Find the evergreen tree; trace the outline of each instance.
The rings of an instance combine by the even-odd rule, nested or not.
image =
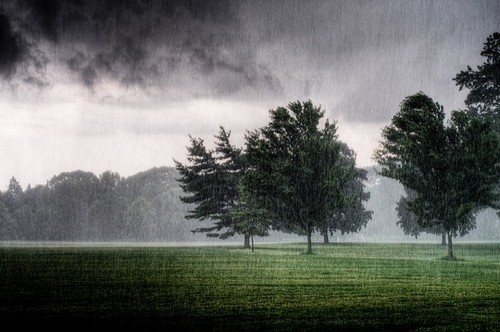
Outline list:
[[[236,227],[231,210],[235,208],[239,201],[239,187],[241,178],[245,171],[245,160],[240,149],[230,144],[230,133],[221,126],[219,132],[215,137],[215,149],[210,151],[206,148],[202,139],[190,137],[191,144],[188,148],[188,164],[183,164],[175,160],[176,168],[182,176],[178,179],[184,192],[190,195],[180,197],[182,202],[195,205],[186,218],[204,220],[209,219],[214,223],[208,227],[198,228],[192,232],[204,232],[210,237],[217,237],[225,239],[238,233],[245,235],[245,247],[249,247],[249,236],[243,228]]]

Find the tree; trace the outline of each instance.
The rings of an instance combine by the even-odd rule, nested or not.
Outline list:
[[[119,194],[117,189],[123,180],[119,174],[110,171],[106,171],[99,176],[99,182],[97,187],[96,196],[91,207],[91,215],[89,223],[89,229],[87,233],[87,238],[95,240],[103,240],[116,239],[120,233],[121,219],[123,216],[122,210],[126,210],[126,208],[120,206]]]
[[[66,240],[85,239],[89,237],[89,232],[92,232],[91,219],[91,209],[97,199],[100,183],[99,178],[92,173],[78,170],[79,171],[65,172],[53,177],[48,184],[49,191],[50,189],[52,217],[53,226],[57,231],[52,234],[54,240]]]
[[[500,132],[500,33],[496,32],[489,36],[480,55],[486,58],[485,62],[474,70],[468,66],[466,71],[461,71],[454,79],[460,90],[467,87],[470,91],[465,101],[469,111],[482,117],[487,120],[492,121],[497,132]]]
[[[237,205],[232,209],[231,213],[234,223],[234,229],[239,232],[248,235],[251,240],[251,249],[254,253],[254,236],[268,236],[271,223],[271,217],[265,209],[260,208],[245,189],[242,185],[240,191],[240,199]]]
[[[129,240],[149,241],[153,234],[153,230],[151,221],[154,217],[154,211],[152,205],[143,196],[139,196],[129,205],[125,213],[125,219],[124,217],[125,225],[124,230],[125,232],[124,237]]]
[[[17,224],[15,220],[12,216],[7,206],[0,200],[0,240],[14,240],[18,239],[19,234]]]
[[[182,176],[178,179],[184,192],[189,195],[180,197],[182,202],[195,205],[186,218],[204,220],[209,219],[214,222],[212,226],[196,229],[192,232],[205,232],[210,237],[217,237],[225,239],[238,233],[245,234],[245,247],[249,247],[249,235],[245,233],[244,229],[234,227],[234,222],[231,210],[237,206],[239,199],[239,186],[241,178],[245,171],[245,162],[241,149],[230,144],[230,133],[220,126],[220,131],[215,137],[215,149],[210,151],[206,148],[202,139],[190,137],[191,145],[188,149],[188,164],[183,164],[174,160],[177,169]]]
[[[410,209],[409,206],[415,199],[417,195],[414,191],[408,188],[404,188],[406,196],[402,197],[398,203],[396,209],[399,220],[395,223],[400,226],[403,230],[406,235],[414,236],[416,239],[422,232],[426,233],[440,235],[442,236],[442,245],[446,245],[446,235],[445,231],[440,223],[435,223],[428,227],[421,227],[418,221],[418,216],[413,213]]]
[[[19,199],[19,197],[23,194],[23,190],[19,182],[14,178],[16,177],[12,177],[9,182],[8,190],[5,194],[9,200],[14,200]]]
[[[478,66],[476,71],[469,66],[467,67],[467,71],[461,71],[454,79],[460,90],[466,88],[470,90],[465,102],[470,113],[481,117],[487,121],[491,121],[498,135],[500,136],[500,33],[496,32],[488,37],[481,54],[486,60],[482,65]],[[497,209],[497,213],[500,217],[500,202],[496,202],[492,207]],[[500,191],[500,182],[498,187]]]
[[[281,107],[270,111],[271,120],[268,125],[258,130],[246,134],[246,154],[248,169],[242,181],[253,202],[260,208],[265,210],[272,217],[274,229],[296,232],[307,236],[307,252],[312,254],[312,245],[311,236],[314,230],[321,228],[337,204],[339,196],[339,181],[343,171],[340,165],[339,145],[337,141],[335,124],[327,121],[322,130],[318,129],[319,123],[325,112],[308,101],[290,103],[287,108]]]
[[[421,92],[407,98],[402,102],[400,110],[392,119],[390,125],[383,129],[381,147],[375,151],[375,159],[382,167],[381,174],[399,181],[406,187],[416,192],[416,198],[408,204],[408,209],[416,215],[420,226],[428,227],[440,224],[448,235],[448,257],[453,259],[452,237],[466,234],[475,227],[475,214],[481,209],[495,202],[499,197],[496,185],[500,178],[500,142],[490,123],[465,112],[457,111],[453,112],[448,126],[444,124],[445,113],[442,107],[427,96]]]
[[[341,164],[344,168],[344,177],[339,180],[341,194],[335,208],[326,222],[322,231],[325,243],[329,243],[328,233],[332,234],[336,231],[341,231],[342,235],[346,233],[357,232],[363,227],[365,227],[367,223],[371,218],[373,212],[365,210],[363,203],[370,198],[370,193],[364,192],[365,187],[363,181],[367,181],[367,171],[363,169],[355,167],[355,154],[353,150],[349,148],[347,144],[340,142],[340,150]]]

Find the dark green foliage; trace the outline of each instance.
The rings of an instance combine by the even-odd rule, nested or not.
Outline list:
[[[318,129],[320,119],[324,116],[324,111],[307,101],[290,103],[287,108],[280,107],[270,111],[271,120],[267,126],[246,135],[246,155],[249,168],[243,179],[245,189],[259,208],[266,210],[273,220],[275,229],[294,232],[308,236],[308,253],[312,253],[311,242],[311,235],[314,230],[322,228],[339,201],[339,190],[344,170],[340,164],[339,144],[336,137],[336,126],[326,121],[323,129]]]
[[[408,209],[418,216],[418,222],[422,227],[441,226],[449,236],[449,255],[452,256],[451,236],[466,234],[475,227],[475,214],[481,209],[493,204],[498,198],[496,186],[500,178],[499,162],[500,158],[500,144],[497,136],[492,129],[490,123],[463,112],[454,111],[448,127],[444,125],[444,109],[423,93],[419,93],[405,99],[401,105],[401,110],[393,118],[390,125],[383,129],[383,140],[380,149],[376,151],[375,158],[382,167],[381,174],[397,180],[416,193],[416,198],[408,203]]]
[[[464,260],[453,263],[435,258],[441,250],[440,246],[420,244],[346,244],[330,246],[317,245],[314,256],[302,255],[302,244],[266,245],[253,254],[235,247],[213,247],[39,248],[0,248],[0,320],[7,326],[14,326],[21,330],[34,328],[67,331],[69,326],[76,326],[80,329],[143,331],[256,331],[500,331],[500,287],[498,271],[499,244],[457,244],[456,251]]]
[[[225,239],[237,233],[245,234],[245,228],[236,226],[231,212],[239,202],[239,187],[241,178],[245,171],[245,161],[241,149],[230,144],[230,133],[220,126],[220,131],[215,137],[215,149],[210,151],[206,148],[202,139],[190,137],[191,144],[188,148],[188,164],[183,164],[175,160],[176,168],[181,176],[178,180],[184,192],[189,195],[180,197],[182,202],[195,206],[186,217],[192,219],[211,220],[212,224],[207,227],[197,228],[193,232],[206,232],[208,236]]]
[[[406,196],[401,197],[401,198],[397,204],[397,208],[396,209],[398,217],[396,224],[400,226],[403,230],[406,235],[410,235],[416,238],[423,232],[426,233],[435,234],[439,235],[445,232],[440,222],[436,222],[431,225],[427,227],[421,226],[418,220],[418,216],[411,211],[409,205],[414,201],[416,197],[416,192],[410,189],[405,188],[405,192]]]
[[[473,115],[477,115],[492,123],[498,135],[500,135],[500,33],[496,32],[488,37],[481,54],[487,60],[482,65],[478,66],[476,72],[472,68],[468,66],[466,71],[461,71],[454,79],[461,90],[466,87],[470,91],[465,101],[468,108],[467,111]],[[500,217],[500,202],[498,201],[491,206],[497,209],[497,212]],[[500,191],[500,183],[497,183],[497,190]]]
[[[272,223],[272,218],[268,211],[260,207],[244,188],[243,186],[240,186],[240,198],[238,203],[231,211],[231,215],[233,222],[233,228],[238,232],[246,235],[250,237],[252,241],[252,251],[254,251],[253,238],[255,236],[268,236],[271,223]]]
[[[328,242],[328,232],[332,234],[337,231],[340,231],[342,235],[347,233],[358,232],[364,227],[371,218],[373,212],[365,209],[364,202],[368,201],[370,197],[370,193],[364,191],[365,187],[363,182],[367,180],[367,172],[366,170],[355,167],[355,152],[348,147],[347,144],[340,142],[340,152],[341,164],[343,168],[342,176],[339,180],[340,184],[340,191],[342,194],[338,196],[338,200],[336,205],[329,218],[327,218],[324,228],[321,230],[324,236],[326,242]]]
[[[464,87],[470,90],[465,102],[470,112],[477,114],[493,123],[497,131],[500,132],[500,33],[496,32],[488,37],[483,49],[481,55],[486,58],[485,62],[477,67],[477,71],[468,66],[466,71],[462,71],[454,78],[461,91]]]

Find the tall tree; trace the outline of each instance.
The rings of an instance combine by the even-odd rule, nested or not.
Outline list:
[[[444,123],[445,114],[442,107],[427,96],[421,92],[407,98],[402,102],[400,110],[392,119],[390,125],[383,129],[381,146],[375,153],[375,158],[382,167],[381,174],[399,181],[406,187],[416,192],[416,198],[408,204],[408,209],[418,217],[419,224],[425,228],[439,223],[448,235],[448,257],[453,259],[452,237],[466,234],[475,227],[475,213],[498,199],[497,184],[500,178],[500,145],[498,137],[493,130],[490,123],[463,112],[453,111],[448,127]]]
[[[328,235],[340,230],[342,234],[354,232],[358,232],[361,228],[365,227],[367,223],[371,218],[373,212],[365,209],[363,202],[367,201],[370,197],[370,193],[364,191],[365,186],[363,182],[367,180],[367,171],[363,169],[355,167],[356,161],[356,154],[346,143],[340,142],[340,162],[344,169],[343,177],[339,179],[339,191],[343,194],[340,195],[335,208],[332,212],[330,217],[326,221],[324,227],[321,231],[324,237],[324,242],[328,244],[329,240]]]
[[[180,196],[183,203],[194,204],[194,207],[186,217],[191,219],[210,220],[214,223],[208,227],[198,228],[193,232],[205,232],[210,237],[217,237],[225,239],[238,233],[245,234],[245,247],[249,247],[249,235],[242,230],[234,227],[234,221],[231,211],[239,202],[239,186],[241,178],[245,171],[245,162],[241,149],[230,144],[230,133],[221,126],[219,132],[215,137],[215,150],[210,150],[206,148],[202,139],[190,137],[191,144],[188,148],[188,163],[184,164],[174,161],[181,176],[178,180],[187,196]]]
[[[487,38],[480,56],[487,58],[482,65],[477,66],[477,70],[473,70],[469,65],[466,71],[462,71],[454,78],[461,91],[464,87],[470,90],[465,102],[468,112],[481,117],[487,121],[491,121],[498,135],[500,136],[500,32],[495,32]],[[496,202],[492,207],[497,209],[497,213],[500,217],[500,202]],[[500,183],[498,183],[498,190],[500,190]]]
[[[314,106],[311,101],[290,103],[287,108],[281,107],[270,111],[271,120],[268,125],[258,130],[246,134],[246,155],[249,168],[243,179],[243,184],[257,206],[267,211],[274,221],[274,228],[299,233],[307,236],[307,252],[312,254],[312,242],[311,238],[313,231],[320,229],[333,210],[339,198],[339,179],[343,170],[340,164],[339,145],[337,141],[335,124],[327,121],[322,130],[317,128],[325,112],[319,107]]]
[[[462,71],[453,78],[461,91],[464,87],[470,90],[466,98],[465,102],[470,112],[477,114],[486,119],[493,122],[496,131],[500,133],[500,32],[495,32],[487,38],[482,51],[480,55],[486,58],[485,62],[481,65],[477,66],[477,70],[473,70],[469,65],[466,71]]]

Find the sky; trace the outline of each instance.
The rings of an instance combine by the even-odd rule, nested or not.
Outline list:
[[[12,175],[24,186],[43,184],[53,176],[65,171],[84,170],[98,174],[110,170],[128,176],[153,167],[173,166],[173,158],[184,163],[190,135],[203,138],[209,148],[220,125],[231,131],[233,144],[243,147],[245,131],[262,127],[268,123],[268,111],[295,101],[311,100],[325,110],[326,118],[337,121],[339,138],[357,152],[357,166],[364,167],[375,164],[371,157],[381,138],[381,129],[390,122],[404,97],[422,91],[444,106],[447,111],[462,108],[467,91],[460,91],[452,79],[469,65],[474,68],[483,62],[480,52],[487,37],[500,29],[500,1],[447,0],[377,1],[163,1],[115,0],[111,1],[55,0],[1,0],[0,8],[0,190],[5,190]]]

